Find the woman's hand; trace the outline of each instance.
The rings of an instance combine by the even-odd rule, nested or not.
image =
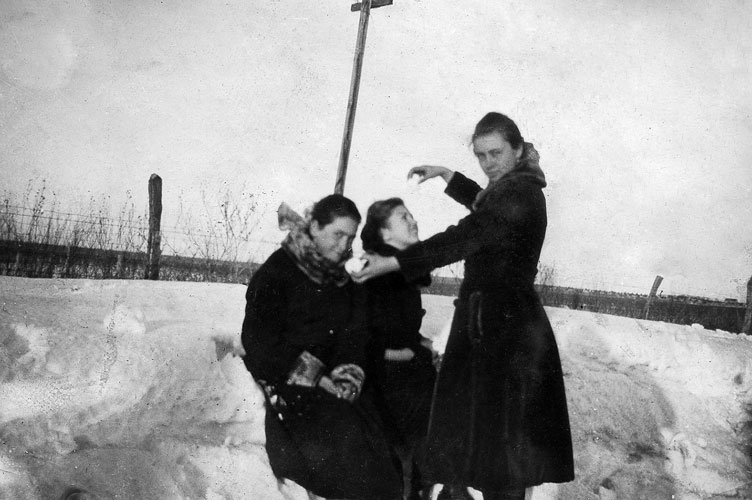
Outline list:
[[[414,175],[418,175],[419,179],[418,183],[422,183],[429,179],[437,177],[442,177],[448,184],[454,174],[454,171],[442,166],[422,165],[411,168],[408,173],[408,180]]]
[[[343,399],[349,402],[355,401],[360,394],[365,374],[362,369],[356,365],[340,365],[331,372],[329,376],[322,376],[318,383],[319,387],[339,399]]]
[[[318,384],[320,388],[333,395],[339,399],[343,399],[349,402],[354,401],[358,394],[353,388],[341,385],[337,385],[329,376],[323,376],[320,380]]]
[[[360,272],[351,274],[352,279],[357,283],[363,283],[369,279],[373,278],[392,272],[399,271],[400,269],[399,263],[395,257],[386,257],[372,253],[366,253],[361,258],[366,261],[366,265]]]
[[[318,386],[327,392],[328,392],[337,397],[341,397],[340,391],[331,379],[327,376],[323,376],[319,381]]]
[[[402,362],[411,361],[415,357],[415,353],[412,349],[408,348],[404,348],[400,349],[386,349],[385,352],[384,359],[388,361],[398,361]]]

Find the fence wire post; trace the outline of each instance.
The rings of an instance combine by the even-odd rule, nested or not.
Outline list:
[[[20,271],[21,273],[21,251],[19,250],[16,254],[15,260],[14,267],[13,275],[17,276],[21,276]]]
[[[664,277],[657,275],[654,280],[651,290],[646,303],[644,316],[647,321],[651,304],[653,300],[656,296],[657,291]]]
[[[743,323],[742,332],[748,335],[752,335],[752,278],[751,276],[747,283],[746,306],[745,318]]]
[[[63,268],[63,277],[66,278],[70,277],[70,264],[72,249],[72,247],[69,243],[66,247],[66,255]]]
[[[147,262],[145,275],[145,279],[154,280],[159,280],[160,248],[161,236],[160,227],[162,208],[162,179],[155,173],[150,176],[148,187],[149,197],[149,230],[147,244]]]

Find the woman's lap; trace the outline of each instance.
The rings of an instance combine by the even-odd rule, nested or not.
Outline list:
[[[273,470],[277,476],[291,479],[319,495],[332,498],[340,497],[369,499],[374,498],[395,498],[400,495],[402,482],[395,461],[391,455],[385,438],[377,420],[358,403],[354,404],[327,398],[309,406],[303,415],[290,414],[281,421],[275,412],[267,412],[267,450]]]

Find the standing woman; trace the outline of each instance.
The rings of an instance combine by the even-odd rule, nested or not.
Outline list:
[[[410,472],[410,489],[406,498],[412,500],[427,498],[430,493],[429,485],[423,483],[415,458],[425,439],[436,372],[433,363],[433,352],[424,344],[428,341],[419,333],[424,313],[420,287],[430,285],[430,276],[427,274],[416,282],[408,282],[401,273],[392,272],[368,281],[369,322],[374,343],[371,382],[379,409],[389,430],[388,434],[403,463],[403,469]],[[417,223],[401,198],[391,198],[373,203],[369,208],[361,235],[363,250],[385,256],[392,256],[419,241]]]
[[[362,390],[369,342],[365,289],[352,282],[344,269],[361,217],[354,203],[341,195],[330,195],[317,202],[309,216],[304,219],[282,205],[279,213],[280,227],[290,231],[283,243],[254,274],[247,289],[247,302],[241,340],[246,353],[244,360],[254,379],[264,390],[266,402],[266,449],[273,472],[279,478],[291,479],[319,497],[355,500],[395,500],[401,497],[401,476],[391,455],[386,438]]]
[[[485,190],[461,174],[440,166],[413,167],[408,175],[419,174],[422,181],[439,176],[447,182],[446,193],[472,211],[455,225],[390,257],[367,254],[368,265],[353,277],[360,282],[388,272],[400,271],[409,282],[433,269],[465,259],[465,271],[443,360],[427,447],[425,471],[431,481],[453,485],[471,486],[482,491],[485,500],[523,500],[526,488],[546,482],[570,482],[574,477],[571,435],[560,357],[551,326],[533,285],[547,222],[543,188],[546,184],[533,144],[525,143],[515,123],[503,114],[490,112],[479,121],[472,137],[473,151],[489,182]]]

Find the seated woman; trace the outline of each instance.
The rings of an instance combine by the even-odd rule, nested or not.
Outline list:
[[[247,289],[247,303],[242,332],[246,366],[265,393],[267,410],[265,423],[268,455],[273,472],[277,477],[291,479],[317,496],[369,500],[393,500],[401,497],[401,477],[380,426],[370,410],[363,409],[370,403],[361,394],[369,341],[365,290],[352,282],[344,269],[361,217],[354,203],[341,195],[330,195],[317,202],[305,220],[282,204],[279,214],[280,228],[291,230],[283,243],[254,274]]]
[[[430,285],[430,276],[426,275],[415,282],[408,282],[401,273],[394,272],[372,279],[366,283],[369,297],[369,315],[374,344],[371,379],[380,413],[390,430],[389,437],[402,459],[404,469],[411,472],[408,499],[429,498],[430,489],[422,481],[414,459],[425,439],[430,411],[432,389],[436,378],[432,351],[424,345],[428,341],[419,332],[425,311],[422,307],[420,286]],[[361,236],[364,250],[386,256],[392,256],[419,241],[417,224],[401,198],[391,198],[373,203],[369,208]]]

